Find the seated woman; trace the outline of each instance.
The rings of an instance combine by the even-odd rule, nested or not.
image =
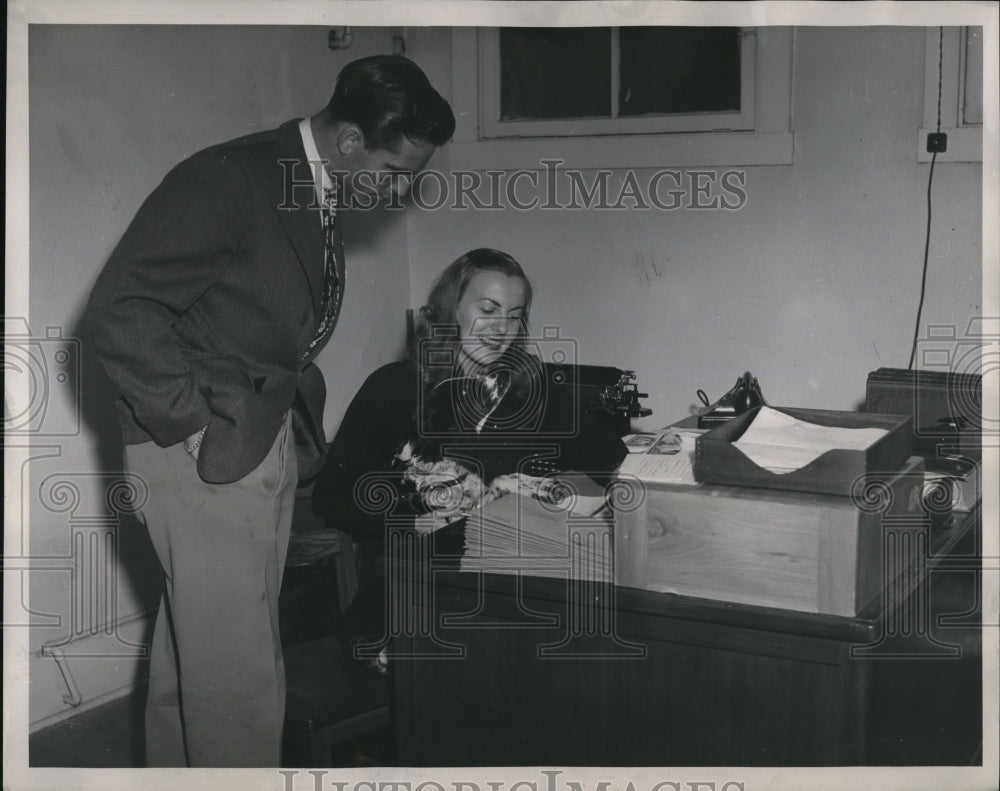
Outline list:
[[[465,510],[497,494],[490,486],[506,475],[537,471],[543,458],[547,467],[596,474],[613,471],[628,453],[617,434],[592,420],[572,399],[571,390],[549,386],[542,363],[531,351],[526,332],[533,288],[519,265],[511,256],[496,250],[476,249],[458,258],[439,276],[420,315],[414,344],[407,360],[382,366],[367,379],[349,406],[314,487],[313,503],[316,513],[357,535],[382,526],[383,519],[359,502],[359,482],[374,473],[397,488],[393,514]]]
[[[573,399],[569,389],[552,387],[526,333],[533,288],[518,263],[504,252],[478,248],[458,258],[438,277],[421,312],[408,360],[381,366],[366,380],[347,410],[313,490],[314,511],[367,544],[378,547],[384,538],[386,514],[395,518],[431,512],[456,516],[499,495],[519,472],[538,476],[543,458],[545,469],[573,470],[599,478],[617,467],[628,453],[617,434],[592,420]],[[373,481],[381,485],[376,497],[365,485]]]

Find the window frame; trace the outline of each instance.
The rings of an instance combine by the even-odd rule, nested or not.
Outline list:
[[[692,132],[745,131],[754,129],[755,90],[756,32],[755,28],[741,28],[741,52],[740,65],[741,87],[741,111],[725,112],[590,118],[580,118],[525,120],[501,120],[500,59],[499,28],[479,29],[479,67],[481,71],[479,102],[480,139],[486,140],[516,137],[568,137]],[[611,29],[610,69],[613,112],[617,109],[620,47],[618,33],[620,25]]]
[[[934,155],[926,150],[927,135],[937,132],[939,43],[941,67],[941,132],[947,134],[947,151],[937,154],[935,162],[983,162],[983,135],[982,124],[969,124],[964,121],[966,85],[969,80],[967,50],[967,31],[970,26],[945,26],[942,39],[937,25],[926,30],[923,117],[917,136],[917,161],[928,164]],[[977,79],[984,80],[985,71],[984,67]]]
[[[753,106],[740,111],[752,113],[754,128],[741,130],[553,136],[488,138],[482,135],[480,112],[483,82],[487,78],[481,66],[481,28],[461,27],[452,29],[452,96],[454,106],[477,109],[457,114],[456,134],[447,154],[454,170],[510,170],[539,167],[541,160],[557,160],[572,168],[614,168],[781,165],[793,164],[794,140],[791,126],[792,62],[795,30],[790,26],[752,28],[754,35],[752,82]],[[573,118],[556,124],[572,125]]]

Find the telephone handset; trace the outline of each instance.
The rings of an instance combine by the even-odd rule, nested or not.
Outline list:
[[[698,416],[698,428],[709,428],[732,419],[756,406],[768,405],[761,391],[757,378],[748,371],[738,378],[734,387],[713,404],[709,404],[709,400],[702,389],[697,391],[699,397],[708,409]]]

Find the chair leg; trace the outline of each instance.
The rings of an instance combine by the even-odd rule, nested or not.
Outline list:
[[[342,575],[341,566],[342,568],[341,558],[343,553],[337,557],[330,559],[329,564],[333,577],[333,583],[331,593],[331,613],[337,634],[343,634],[344,628],[344,612],[346,608],[344,602]]]
[[[344,532],[341,536],[342,542],[342,552],[331,560],[336,569],[336,576],[338,599],[338,603],[341,613],[345,612],[352,602],[358,590],[359,584],[359,574],[358,565],[360,558],[357,548],[348,535]]]

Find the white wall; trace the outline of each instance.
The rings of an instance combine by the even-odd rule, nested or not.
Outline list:
[[[63,328],[64,337],[77,338],[82,309],[100,268],[143,199],[174,164],[202,147],[313,113],[327,102],[339,69],[353,58],[391,51],[391,29],[357,29],[351,49],[334,52],[327,47],[328,27],[32,26],[29,41],[31,219],[30,324],[36,337],[48,326]],[[36,567],[31,584],[31,722],[36,723],[68,708],[62,697],[67,691],[53,659],[37,656],[42,643],[78,638],[62,647],[85,704],[132,683],[146,669],[136,646],[148,638],[148,612],[155,607],[162,577],[143,528],[130,519],[117,526],[105,503],[106,488],[121,468],[119,434],[111,409],[114,396],[84,344],[81,377],[83,424],[78,435],[44,441],[55,456],[33,460],[27,467],[25,496],[31,501],[30,548]],[[327,423],[331,437],[348,399],[371,369],[400,352],[409,290],[403,217],[371,214],[345,220],[349,296],[334,339],[317,361],[326,372],[329,391]],[[48,417],[57,421],[71,411],[73,398],[56,388]],[[99,623],[109,614],[123,625],[105,634]],[[94,586],[83,598],[72,587],[75,578]],[[93,599],[110,595],[116,611]],[[80,502],[60,498],[70,491]]]
[[[907,367],[918,299],[923,254],[928,166],[916,163],[917,129],[921,125],[925,31],[921,28],[870,28],[797,28],[794,35],[792,125],[795,138],[794,165],[745,168],[747,203],[740,211],[657,210],[637,211],[411,211],[408,215],[413,301],[419,305],[435,275],[455,257],[473,246],[495,246],[512,253],[525,267],[537,287],[531,325],[555,324],[579,342],[581,362],[635,369],[654,415],[640,424],[658,427],[687,415],[697,405],[696,389],[718,398],[746,368],[756,374],[771,405],[853,410],[864,401],[866,374],[880,366]],[[923,324],[956,323],[961,331],[981,309],[981,167],[977,164],[937,164],[934,177],[934,222]],[[422,31],[410,37],[410,51],[423,55],[442,78],[451,73],[447,31]],[[610,184],[620,184],[626,173],[616,170]],[[647,181],[652,171],[638,172],[640,184]]]

